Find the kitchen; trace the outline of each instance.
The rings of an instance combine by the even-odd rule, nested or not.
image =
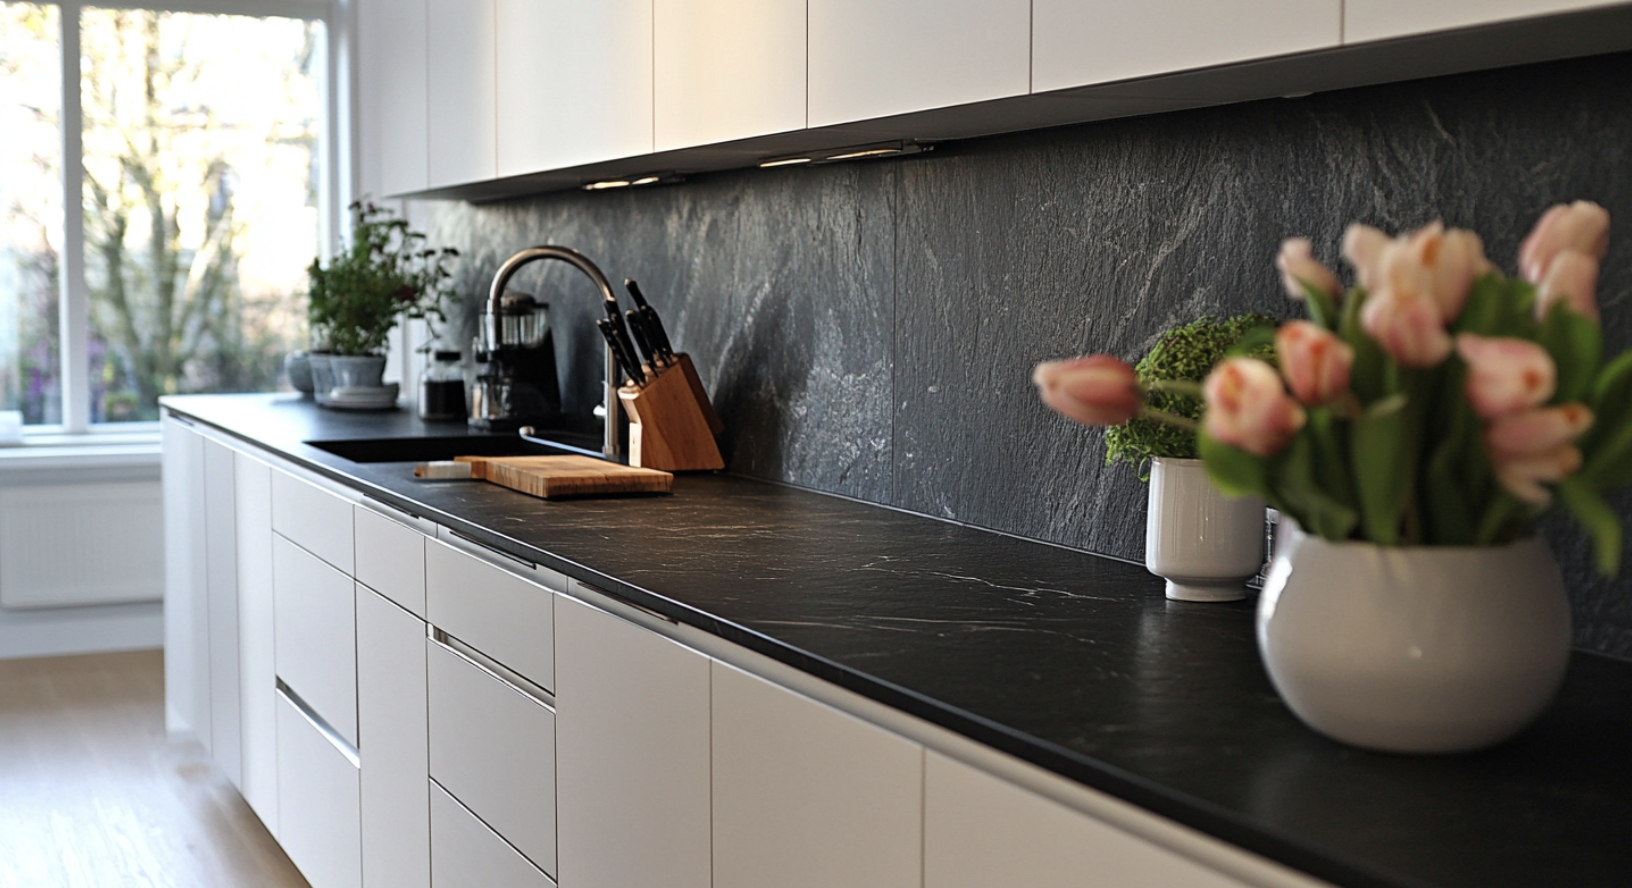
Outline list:
[[[816,145],[775,137],[709,150],[739,136],[707,128],[619,156],[635,156],[691,139],[694,155],[663,154],[661,168],[546,161],[535,169],[570,168],[571,183],[675,169],[702,169],[683,184],[510,198],[496,203],[412,202],[409,211],[434,242],[462,249],[461,291],[480,294],[500,261],[519,248],[544,241],[578,247],[615,277],[636,277],[699,369],[728,430],[723,442],[731,472],[1091,552],[1138,561],[1143,490],[1126,470],[1103,468],[1096,438],[1040,410],[1025,378],[1036,360],[1093,349],[1133,355],[1162,327],[1190,316],[1279,306],[1269,259],[1282,236],[1305,233],[1332,251],[1343,224],[1358,217],[1395,229],[1440,216],[1487,232],[1490,256],[1510,257],[1535,214],[1554,201],[1591,197],[1619,215],[1627,208],[1619,140],[1627,115],[1615,85],[1626,82],[1626,56],[1611,54],[1516,68],[1505,64],[1626,49],[1620,6],[1581,19],[1565,15],[1423,51],[1385,57],[1343,56],[1306,69],[1229,66],[1228,61],[1309,49],[1249,47],[1233,58],[1152,60],[1153,70],[1100,76],[1108,81],[1223,63],[1210,79],[1153,86],[1143,95],[1047,96],[1047,110],[998,100],[934,118],[861,126],[817,110],[818,59],[812,54],[807,116],[760,132],[831,124],[848,138]],[[551,295],[569,409],[592,407],[599,395],[599,341],[588,325],[597,310],[586,286],[552,268],[545,287],[587,291]],[[488,168],[432,179],[437,137],[461,127],[430,123],[423,186],[406,188],[371,178],[370,116],[389,102],[362,103],[362,193],[386,194],[465,184],[472,199],[554,187],[548,174],[511,178],[497,142]],[[1578,646],[1624,657],[1623,581],[1596,580],[1579,545],[1564,537],[1555,542],[1574,590]],[[1065,129],[953,140],[903,158],[707,173],[820,148],[845,148],[955,132],[966,137],[1105,116],[1169,112]],[[1225,822],[1209,833],[1334,883],[1371,884],[1370,863],[1350,866],[1267,849]],[[1612,251],[1602,287],[1611,342],[1626,344],[1625,265]],[[1260,792],[1291,792],[1284,805],[1311,805],[1294,773],[1304,759],[1267,756]],[[1228,44],[1215,25],[1193,41],[1167,40],[1175,54]],[[1336,88],[1458,69],[1494,70],[1344,91]],[[1413,877],[1455,884],[1461,862],[1439,860]],[[1210,614],[1156,643],[1209,637]],[[918,75],[866,81],[924,88],[956,79]],[[1034,62],[1015,93],[1053,89]],[[797,42],[757,42],[773,60],[800,49]],[[1181,716],[1150,699],[1146,718],[1167,724]],[[1038,35],[1069,33],[1034,10]],[[494,73],[490,91],[500,97],[519,80]],[[1239,98],[1264,101],[1191,110],[1176,109]],[[1169,659],[1148,657],[1153,685]],[[554,56],[542,52],[522,57],[524,67]],[[1044,58],[1044,36],[1025,52]],[[1395,845],[1400,857],[1431,853]],[[426,26],[452,43],[453,30]],[[685,490],[664,508],[684,507]]]

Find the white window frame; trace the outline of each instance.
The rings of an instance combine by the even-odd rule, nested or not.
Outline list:
[[[27,426],[25,432],[31,443],[70,443],[91,436],[158,439],[158,423],[91,423],[89,348],[89,290],[86,282],[84,254],[82,112],[80,90],[80,12],[85,9],[140,9],[167,12],[301,18],[325,23],[325,60],[320,87],[326,102],[320,131],[325,154],[319,186],[319,241],[321,258],[326,262],[333,256],[343,208],[350,202],[357,165],[353,124],[356,105],[354,76],[356,0],[171,0],[87,2],[83,0],[34,0],[59,10],[62,88],[60,121],[62,142],[61,162],[64,216],[63,248],[59,282],[60,364],[63,423],[59,426]]]

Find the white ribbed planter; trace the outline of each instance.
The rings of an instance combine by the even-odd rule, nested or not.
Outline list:
[[[1563,679],[1571,645],[1570,608],[1560,575],[1545,542],[1536,536],[1499,547],[1384,547],[1362,542],[1331,542],[1307,534],[1289,519],[1283,522],[1275,559],[1257,609],[1258,646],[1272,683],[1293,712],[1313,729],[1345,743],[1384,751],[1414,753],[1464,752],[1494,745],[1522,730],[1548,706]]]
[[[1264,554],[1264,502],[1257,497],[1226,498],[1211,482],[1200,459],[1155,458],[1152,465],[1149,489],[1146,541],[1146,566],[1151,572],[1167,580],[1166,593],[1168,599],[1211,602],[1239,600],[1246,596],[1245,582],[1261,570]]]

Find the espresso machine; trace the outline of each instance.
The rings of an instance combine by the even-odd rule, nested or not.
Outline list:
[[[513,432],[522,427],[546,425],[561,414],[561,399],[553,337],[549,321],[548,305],[529,294],[509,291],[487,305],[474,349],[477,364],[486,364],[472,391],[468,425],[486,431]]]

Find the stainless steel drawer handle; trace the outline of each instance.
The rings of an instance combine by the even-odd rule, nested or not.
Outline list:
[[[276,682],[276,691],[283,699],[332,745],[347,758],[354,767],[360,767],[360,756],[358,750],[349,743],[308,704],[301,698],[280,678]]]
[[[440,629],[432,627],[429,633],[430,641],[449,653],[490,676],[502,684],[545,707],[553,713],[555,709],[555,699],[549,691],[511,669]]]

